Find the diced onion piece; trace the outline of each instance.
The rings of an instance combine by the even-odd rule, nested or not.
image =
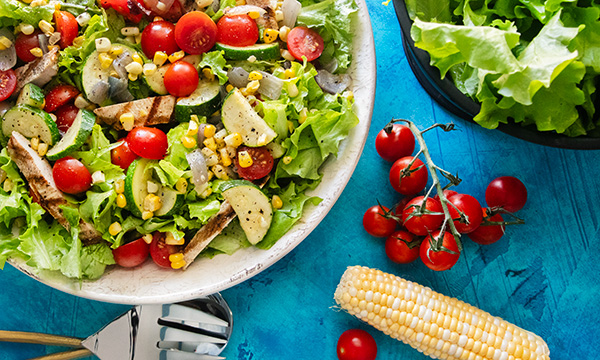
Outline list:
[[[190,153],[186,154],[186,158],[190,166],[192,174],[191,181],[194,184],[196,192],[200,194],[206,189],[208,182],[208,169],[205,158],[200,149],[196,149]]]
[[[55,32],[51,34],[48,40],[49,45],[51,46],[56,44],[60,41],[61,37],[61,33],[59,32]]]
[[[315,80],[320,87],[325,91],[332,94],[336,94],[341,93],[348,88],[351,84],[352,80],[349,75],[345,74],[334,75],[325,70],[318,70],[318,74],[315,76]]]
[[[293,28],[295,25],[298,16],[302,8],[302,6],[300,2],[296,0],[284,0],[281,9],[283,13],[283,25]]]
[[[234,86],[239,88],[244,87],[249,83],[249,78],[248,80],[249,73],[244,69],[240,67],[235,67],[230,70],[229,70],[227,76],[228,74],[229,82]]]
[[[101,104],[108,99],[108,95],[110,87],[109,83],[106,81],[98,81],[92,88],[88,95],[88,99],[92,102],[96,104]]]
[[[280,96],[283,88],[284,82],[283,80],[273,75],[263,71],[259,71],[264,77],[260,80],[260,86],[258,90],[260,94],[264,95],[273,100],[277,100]]]
[[[206,126],[206,123],[200,123],[199,125],[198,123],[197,141],[198,144],[203,144],[203,143],[206,138],[204,134],[204,130]]]
[[[14,44],[15,40],[13,33],[6,28],[2,28],[0,31],[0,37],[4,36],[10,40],[13,44],[8,48],[4,50],[0,51],[0,71],[4,71],[8,70],[12,68],[16,65],[17,61],[17,57],[15,48]]]
[[[265,14],[266,10],[260,7],[253,5],[240,5],[229,9],[226,13],[228,15],[234,15],[247,14],[252,11],[258,12],[261,16]]]
[[[42,51],[44,55],[45,54],[48,52],[48,48],[49,44],[48,37],[44,34],[38,34],[39,47]]]
[[[126,69],[126,66],[130,64],[133,60],[131,54],[128,52],[124,52],[115,58],[115,59],[112,64],[115,70],[119,76],[120,78],[125,79],[128,77],[128,73]]]

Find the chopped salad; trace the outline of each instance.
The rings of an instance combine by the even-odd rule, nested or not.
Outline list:
[[[339,144],[359,121],[354,111],[350,76],[346,74],[352,60],[352,22],[358,9],[353,0],[206,0],[112,0],[34,1],[4,0],[0,3],[0,205],[0,268],[9,259],[20,259],[34,269],[57,271],[73,279],[98,279],[110,265],[135,268],[150,256],[159,267],[183,270],[197,258],[232,253],[247,246],[269,249],[301,218],[304,207],[318,204],[321,199],[305,194],[320,183],[324,160],[337,155]]]

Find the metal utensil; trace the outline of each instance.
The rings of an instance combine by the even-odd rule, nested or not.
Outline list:
[[[225,359],[217,355],[223,351],[231,335],[233,322],[230,307],[219,293],[201,298],[176,304],[156,305],[142,305],[134,307],[86,339],[45,334],[5,331],[0,331],[0,341],[21,342],[74,347],[74,350],[40,357],[30,360],[64,360],[85,357],[93,354],[104,360],[212,360]]]

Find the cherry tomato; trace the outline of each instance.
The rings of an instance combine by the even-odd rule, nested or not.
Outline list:
[[[247,180],[255,180],[263,178],[270,173],[274,165],[274,160],[270,151],[264,147],[256,147],[256,148],[244,146],[240,146],[237,150],[238,155],[235,159],[235,165],[239,176]],[[252,159],[252,165],[245,167],[240,166],[238,158],[241,151],[246,151]]]
[[[100,0],[101,6],[106,9],[111,8],[116,11],[128,20],[136,23],[140,22],[144,15],[151,13],[143,6],[143,0]]]
[[[431,269],[437,271],[444,271],[449,269],[455,265],[461,255],[453,235],[449,232],[444,232],[442,240],[440,239],[440,232],[436,231],[426,238],[423,241],[420,248],[420,257],[424,264]],[[442,242],[440,251],[433,251],[431,242],[436,242],[441,240]],[[445,251],[444,249],[451,251],[452,252]]]
[[[467,235],[473,241],[477,243],[482,245],[486,245],[491,244],[496,242],[503,236],[505,232],[505,228],[504,224],[498,225],[489,225],[484,221],[479,227],[472,232]],[[484,219],[489,222],[503,222],[503,218],[500,214],[496,214],[490,217],[487,213],[487,211],[484,207],[482,210]]]
[[[363,216],[363,226],[368,233],[373,236],[378,237],[387,237],[391,235],[395,230],[397,225],[397,221],[385,215],[390,213],[388,207],[376,205],[371,207],[367,210]]]
[[[392,233],[386,240],[385,247],[385,251],[389,259],[396,263],[407,264],[416,260],[419,256],[420,241],[411,233],[402,230]]]
[[[136,154],[130,150],[128,142],[123,139],[118,140],[123,142],[118,147],[111,149],[111,162],[116,165],[120,166],[123,170],[127,170],[129,166],[134,160],[138,158]]]
[[[201,54],[211,49],[215,44],[217,36],[217,26],[209,16],[203,12],[197,11],[194,11],[187,13],[180,18],[175,27],[175,39],[179,47],[187,53],[192,54]]]
[[[147,58],[152,59],[157,51],[162,51],[169,55],[180,50],[175,41],[175,25],[167,21],[154,21],[147,25],[144,29],[141,36],[141,46],[143,51]]]
[[[378,133],[375,143],[376,149],[378,153],[384,160],[393,162],[403,157],[409,156],[413,153],[415,145],[415,140],[414,136],[408,127],[400,124],[395,124],[390,128],[385,128]]]
[[[117,248],[112,250],[113,256],[117,265],[128,268],[137,266],[142,264],[148,258],[150,245],[145,242],[143,238],[139,238],[139,239],[123,245]]]
[[[377,353],[377,345],[373,337],[366,331],[359,329],[350,329],[341,334],[337,344],[337,355],[339,360],[375,360]]]
[[[8,98],[13,94],[16,88],[17,84],[17,79],[15,71],[10,69],[4,71],[0,71],[0,101],[6,100]]]
[[[402,223],[408,231],[416,235],[423,236],[427,235],[431,232],[438,230],[444,219],[443,210],[440,202],[432,198],[426,198],[424,214],[418,214],[418,210],[421,206],[423,202],[424,196],[419,196],[412,199],[405,207],[402,213]]]
[[[458,192],[451,190],[443,190],[443,192],[447,200],[451,197],[458,194]],[[439,197],[437,193],[433,198],[439,201]]]
[[[148,127],[136,127],[129,132],[126,138],[129,148],[132,152],[144,158],[151,159],[162,159],[166,154],[168,147],[168,142],[166,134],[162,131],[160,129]]]
[[[53,112],[60,107],[74,99],[79,95],[79,91],[76,87],[66,84],[62,84],[53,88],[46,94],[45,99],[45,105],[44,110],[47,112]]]
[[[56,31],[60,33],[61,37],[59,43],[60,47],[63,49],[71,45],[72,45],[74,39],[77,37],[79,29],[78,28],[78,23],[74,15],[66,11],[59,10],[54,12],[54,19],[56,26]]]
[[[422,191],[425,187],[427,183],[428,177],[427,169],[421,160],[417,158],[411,166],[410,164],[415,157],[407,156],[399,159],[392,165],[389,176],[390,182],[393,188],[398,192],[404,195],[414,195]],[[407,174],[406,176],[402,173],[407,169]]]
[[[83,163],[73,157],[67,156],[56,161],[53,167],[52,173],[55,182],[58,189],[69,194],[78,194],[86,191],[92,186],[92,178],[90,173]]]
[[[217,41],[231,46],[240,46],[240,47],[253,45],[259,40],[259,31],[256,22],[246,14],[241,14],[237,15],[222,16],[217,24],[218,32]]]
[[[32,34],[28,35],[21,33],[18,35],[15,41],[15,48],[18,58],[24,62],[30,62],[38,58],[31,53],[32,49],[40,47],[38,36],[42,32],[36,29]]]
[[[481,206],[475,198],[466,194],[456,194],[446,199],[452,204],[448,204],[448,209],[452,219],[460,219],[458,220],[454,220],[454,224],[458,232],[465,234],[474,231],[481,223],[483,219],[481,211]],[[462,212],[463,216],[462,218],[458,211]]]
[[[153,234],[153,239],[149,249],[151,257],[156,264],[161,267],[166,268],[171,268],[171,262],[168,257],[172,254],[179,252],[179,247],[172,245],[167,245],[165,242],[165,234],[157,232]]]
[[[488,186],[485,194],[487,205],[491,207],[501,207],[510,212],[515,212],[523,208],[527,200],[527,190],[525,186],[518,178],[510,176],[505,176],[494,179]]]
[[[198,70],[191,64],[185,61],[180,60],[170,66],[165,73],[164,78],[164,84],[168,92],[172,95],[178,97],[183,97],[188,96],[196,90],[199,82]]]
[[[57,109],[54,113],[57,116],[56,123],[59,130],[64,133],[70,128],[73,123],[79,112],[79,108],[78,108],[73,104],[65,104]]]
[[[316,59],[322,54],[324,47],[324,42],[321,36],[315,31],[306,27],[295,27],[288,33],[287,42],[288,50],[292,56],[298,60],[302,60],[303,55],[308,61],[312,61]]]

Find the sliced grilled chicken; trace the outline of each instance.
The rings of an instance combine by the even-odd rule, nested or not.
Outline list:
[[[257,25],[267,28],[278,30],[279,28],[278,23],[275,16],[275,10],[277,6],[277,0],[247,0],[246,3],[248,5],[252,5],[257,6],[262,8],[266,11],[263,15],[256,19]]]
[[[17,87],[14,92],[14,94],[19,94],[21,89],[28,83],[32,83],[41,87],[42,87],[52,80],[52,78],[58,74],[58,63],[59,55],[57,47],[53,49],[40,58],[37,59],[23,66],[16,69],[17,83]]]
[[[52,168],[48,161],[40,157],[29,145],[29,140],[19,133],[14,131],[8,143],[7,149],[10,156],[25,177],[33,194],[39,201],[40,205],[60,223],[64,227],[69,231],[70,225],[68,221],[65,217],[61,208],[65,206],[73,206],[67,200],[62,192],[57,188],[52,175]],[[102,241],[102,235],[90,224],[81,219],[79,224],[80,228],[79,236],[84,245],[90,245]]]
[[[134,115],[134,127],[155,125],[168,123],[171,119],[174,110],[176,99],[174,96],[168,95],[149,98],[97,108],[94,111],[99,121],[111,126],[117,130],[122,130],[123,126],[119,120],[121,115],[126,113],[130,113]]]

